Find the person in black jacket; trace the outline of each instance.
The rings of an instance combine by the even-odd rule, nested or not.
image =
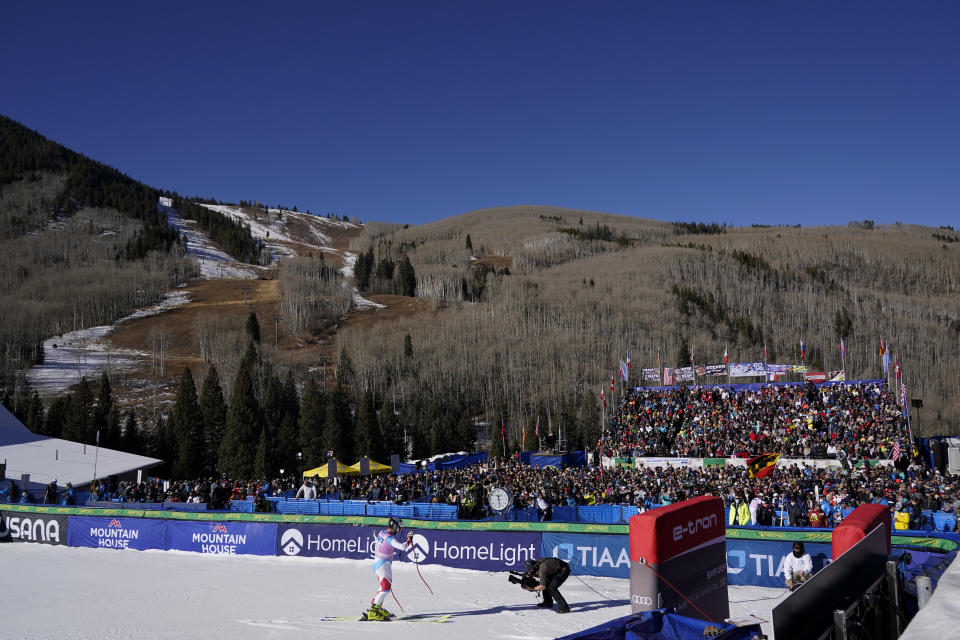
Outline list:
[[[58,491],[57,484],[56,480],[52,480],[46,487],[44,495],[43,504],[58,504]]]
[[[571,608],[560,593],[559,588],[570,574],[570,565],[564,561],[554,557],[549,557],[527,561],[526,571],[524,575],[537,581],[536,586],[521,586],[527,591],[543,591],[543,601],[537,605],[540,607],[551,608],[555,599],[557,606],[557,613],[568,613]]]

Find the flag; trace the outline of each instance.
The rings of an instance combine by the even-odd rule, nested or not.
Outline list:
[[[774,470],[781,454],[777,453],[764,453],[760,455],[747,460],[748,474],[749,478],[762,478],[771,474]]]
[[[905,382],[901,384],[901,403],[903,410],[904,417],[907,417],[908,413],[908,399],[907,386]]]
[[[535,434],[539,439],[540,434],[539,427],[539,416],[538,414],[535,429]]]
[[[885,344],[883,339],[881,335],[880,340],[880,354],[882,358],[885,354]]]
[[[621,378],[624,382],[628,382],[628,365],[624,361],[620,361],[620,372]]]
[[[606,406],[606,402],[603,389],[601,389],[600,393],[602,404],[605,409]]]
[[[802,339],[800,341],[800,359],[802,365],[804,363],[805,353],[805,345]]]
[[[841,336],[840,343],[840,347],[841,359],[845,361],[845,347],[844,342],[842,337]]]
[[[693,347],[691,345],[690,354],[690,364],[691,366],[695,366],[695,362],[694,351]]]
[[[657,368],[658,370],[661,369],[661,362],[660,353],[658,350],[657,359]]]
[[[505,440],[505,429],[503,419],[501,422],[501,437],[502,441]]]
[[[98,429],[96,433],[96,445],[99,446],[100,430]]]
[[[897,381],[901,381],[901,369],[899,360],[898,356],[895,361],[895,376]]]
[[[610,389],[611,393],[611,395],[614,391],[615,380],[615,376],[611,375]]]
[[[888,342],[882,342],[881,348],[882,358],[882,362],[883,372],[885,376],[889,373],[890,360],[891,356],[890,350]]]
[[[631,353],[627,352],[626,357],[626,364],[628,369],[632,368],[631,367],[631,359],[630,354]]]
[[[726,345],[725,344],[725,349],[723,355],[723,361],[726,366],[728,363],[728,350]]]
[[[900,441],[898,438],[894,443],[892,451],[892,459],[895,463],[900,458],[902,454]]]
[[[525,449],[526,430],[524,429],[522,433],[522,448]]]

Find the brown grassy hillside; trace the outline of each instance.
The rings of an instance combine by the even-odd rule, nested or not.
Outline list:
[[[542,207],[514,207],[476,211],[430,224],[368,234],[368,240],[385,252],[401,247],[411,256],[425,301],[444,312],[424,322],[414,316],[386,326],[345,327],[338,339],[349,352],[362,383],[384,394],[410,395],[425,387],[477,396],[489,414],[503,408],[517,423],[527,421],[540,403],[557,408],[569,394],[607,387],[618,362],[630,350],[635,368],[655,365],[659,353],[664,366],[682,365],[678,352],[683,344],[692,346],[698,363],[719,362],[726,345],[732,361],[761,361],[765,342],[773,362],[798,363],[800,339],[804,340],[811,370],[840,369],[839,338],[845,336],[847,378],[880,378],[879,344],[882,335],[900,358],[911,397],[925,401],[919,430],[933,432],[957,431],[960,421],[955,369],[960,357],[960,243],[944,242],[942,236],[957,237],[953,231],[909,225],[880,226],[731,228],[720,234],[675,234],[672,224],[607,214]],[[476,275],[477,263],[497,264],[485,277],[483,302],[465,301],[460,283]],[[400,353],[404,334],[413,338],[416,375],[400,379],[387,373],[411,367]],[[584,239],[564,229],[582,230],[607,225],[621,242]],[[510,275],[496,275],[509,263]]]

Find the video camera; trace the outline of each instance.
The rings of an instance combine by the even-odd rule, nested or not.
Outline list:
[[[513,584],[519,584],[522,588],[531,589],[539,586],[539,581],[528,574],[514,571],[510,571],[508,577],[508,581]]]

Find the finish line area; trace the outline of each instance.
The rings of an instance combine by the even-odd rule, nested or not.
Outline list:
[[[128,551],[29,544],[7,544],[0,547],[6,585],[11,596],[2,634],[9,637],[79,639],[107,637],[145,640],[230,638],[234,640],[332,638],[381,636],[386,631],[399,640],[448,639],[453,634],[461,638],[550,639],[581,631],[631,613],[628,579],[571,575],[561,588],[572,609],[568,615],[537,608],[537,597],[508,582],[506,573],[467,570],[431,565],[420,569],[436,595],[431,595],[420,580],[413,563],[394,563],[394,592],[405,611],[390,597],[384,605],[399,616],[449,616],[444,623],[432,624],[319,621],[323,617],[356,615],[366,608],[377,587],[370,561],[307,558],[212,555],[175,551]],[[731,618],[771,620],[771,611],[787,593],[785,589],[731,585],[729,592]],[[772,634],[772,623],[762,623],[763,631]]]

